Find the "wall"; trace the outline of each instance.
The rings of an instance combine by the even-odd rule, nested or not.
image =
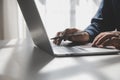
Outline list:
[[[18,30],[17,32],[18,28],[17,25],[18,27],[18,15],[17,11],[18,13],[17,0],[3,0],[3,7],[4,11],[3,9],[4,16],[3,14],[4,20],[3,24],[4,22],[4,39],[10,39],[17,38],[18,34]]]
[[[17,7],[18,9],[17,4],[17,0],[0,0],[0,40],[7,39],[11,39],[19,37],[18,36],[18,26],[17,28],[18,24],[18,12],[17,14],[18,10]]]
[[[0,0],[0,40],[4,39],[3,38],[3,2],[4,1]]]

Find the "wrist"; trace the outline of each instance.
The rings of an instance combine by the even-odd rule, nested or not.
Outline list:
[[[88,32],[84,31],[84,36],[85,36],[84,40],[85,42],[89,42],[90,40],[90,36]]]

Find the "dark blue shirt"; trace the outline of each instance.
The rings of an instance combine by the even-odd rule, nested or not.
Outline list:
[[[93,40],[99,33],[107,31],[112,31],[116,29],[119,31],[120,31],[120,0],[102,0],[101,4],[96,14],[91,21],[91,24],[84,30],[89,33],[90,37],[90,42],[94,41]]]

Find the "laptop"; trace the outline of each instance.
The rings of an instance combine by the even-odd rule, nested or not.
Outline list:
[[[99,48],[91,47],[90,44],[89,44],[82,46],[76,45],[70,42],[62,42],[61,46],[58,46],[54,44],[50,40],[48,36],[45,28],[40,15],[38,11],[37,7],[34,0],[17,0],[20,7],[25,20],[31,35],[32,39],[36,46],[40,48],[40,49],[45,51],[49,54],[56,57],[72,57],[85,56],[89,56],[104,55],[119,54],[120,52],[119,50],[115,49],[111,49]]]

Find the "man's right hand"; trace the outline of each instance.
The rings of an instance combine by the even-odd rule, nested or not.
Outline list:
[[[87,43],[89,40],[89,34],[86,32],[79,30],[75,28],[68,28],[63,31],[57,33],[56,36],[57,37],[59,38],[54,38],[53,41],[53,43],[57,44],[55,45],[60,45],[63,39],[65,42],[66,40],[74,42],[77,42],[83,44]]]

